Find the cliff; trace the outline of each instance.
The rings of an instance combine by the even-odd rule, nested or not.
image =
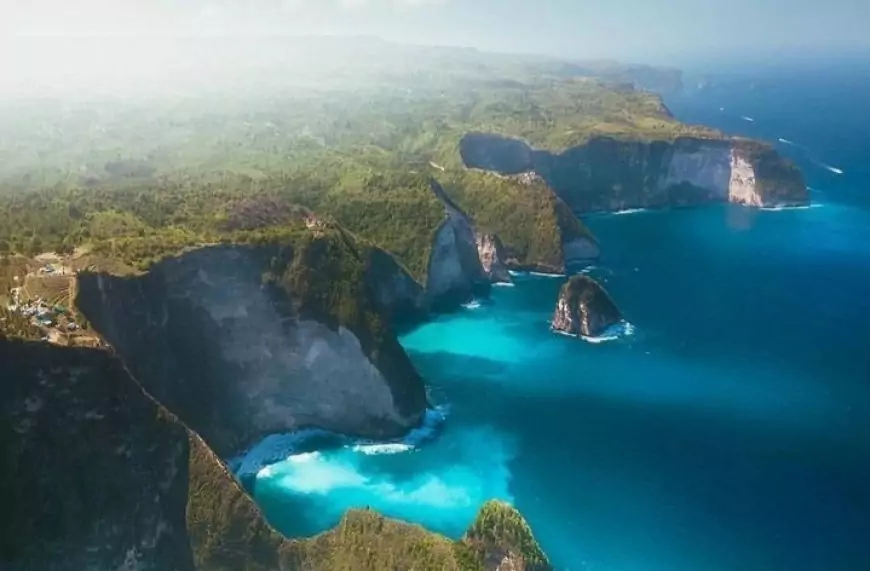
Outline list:
[[[552,569],[546,556],[541,550],[527,523],[515,509],[501,502],[492,501],[482,506],[478,516],[462,539],[454,542],[430,533],[420,527],[391,521],[371,511],[353,511],[348,513],[336,528],[311,540],[291,543],[284,551],[285,561],[293,568],[320,571],[400,570],[413,569],[455,571],[548,571]]]
[[[415,300],[415,288],[397,273],[397,267],[373,253],[367,257],[343,232],[328,229],[257,244],[206,245],[160,260],[142,274],[123,276],[87,271],[79,274],[76,306],[114,349],[144,388],[206,439],[221,457],[229,457],[265,434],[310,427],[375,438],[400,435],[420,421],[427,405],[424,385],[392,331],[382,307]]]
[[[467,300],[473,296],[487,294],[489,282],[485,274],[479,250],[473,221],[449,198],[439,183],[433,179],[431,183],[432,192],[444,205],[445,217],[435,232],[428,265],[426,291],[429,301],[437,306],[451,306]]]
[[[484,133],[469,133],[461,141],[460,150],[464,164],[469,168],[481,169],[507,175],[529,172],[538,174],[576,214],[598,211],[690,205],[718,201],[757,206],[801,205],[808,202],[808,193],[801,174],[794,165],[777,154],[773,148],[758,142],[740,139],[681,137],[659,140],[635,140],[594,135],[584,143],[559,152],[533,149],[525,140]]]
[[[130,377],[120,361],[104,350],[60,347],[39,343],[0,339],[0,360],[4,365],[3,390],[0,394],[0,457],[4,458],[0,478],[0,567],[9,571],[79,571],[85,569],[114,569],[126,571],[192,570],[207,562],[212,570],[275,570],[279,537],[263,521],[254,505],[201,440],[169,412],[149,398]]]
[[[564,333],[589,337],[599,336],[609,327],[618,323],[622,318],[619,311],[605,290],[594,280],[586,276],[578,275],[571,278],[561,289],[551,324],[552,330]]]
[[[516,569],[549,569],[527,525],[515,510],[501,504],[487,504],[466,538],[456,543],[416,526],[389,520],[368,511],[350,511],[337,528],[313,539],[289,541],[275,532],[204,439],[142,390],[119,359],[106,349],[73,348],[0,337],[0,361],[4,364],[3,389],[0,393],[0,505],[0,568],[9,571],[78,571],[89,569],[128,571],[337,571],[373,571],[417,569],[501,570],[488,554],[504,554]],[[483,516],[495,510],[504,515],[495,519]]]
[[[444,192],[465,212],[472,213],[478,234],[495,236],[502,245],[496,251],[486,239],[480,242],[479,256],[482,260],[495,254],[507,269],[534,270],[563,273],[569,265],[594,260],[599,256],[599,246],[593,235],[571,211],[567,204],[559,198],[543,179],[532,172],[511,175],[463,169],[444,175]]]

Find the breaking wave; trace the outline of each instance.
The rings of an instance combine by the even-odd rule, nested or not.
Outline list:
[[[805,150],[808,148],[804,146],[788,139],[782,138],[778,138],[778,141],[783,144],[791,146],[797,148]]]
[[[466,427],[443,445],[438,443],[414,452],[414,470],[405,470],[406,460],[393,460],[394,455],[414,451],[413,447],[386,446],[338,449],[299,453],[262,470],[257,474],[254,492],[279,530],[289,536],[309,536],[335,525],[348,508],[370,507],[388,516],[403,519],[452,536],[460,536],[482,504],[492,498],[513,502],[510,486],[512,478],[511,464],[516,454],[511,438],[489,427]],[[269,505],[275,505],[275,511],[269,514]],[[273,498],[282,498],[276,504]]]
[[[742,119],[748,122],[754,122],[755,120],[756,119],[746,116],[741,116],[741,120]]]
[[[426,411],[422,424],[400,439],[394,441],[382,442],[354,439],[319,429],[305,429],[291,433],[269,435],[243,454],[229,461],[227,466],[240,477],[259,476],[273,464],[286,460],[303,461],[307,458],[306,454],[319,453],[314,449],[342,447],[366,455],[393,454],[410,451],[427,442],[435,439],[448,415],[447,406],[440,406]]]
[[[645,208],[631,208],[629,209],[619,210],[612,213],[614,215],[626,215],[640,213],[649,211]]]
[[[624,320],[619,323],[615,324],[607,329],[601,336],[580,336],[581,339],[589,343],[598,344],[614,341],[633,336],[635,332],[635,327],[630,323]]]
[[[593,344],[599,344],[618,340],[633,336],[635,333],[635,326],[624,320],[610,327],[600,336],[586,336],[564,332],[565,331],[552,330],[556,334],[568,337],[579,338],[586,342]]]
[[[763,211],[774,212],[778,211],[799,210],[805,210],[817,208],[821,208],[824,204],[816,203],[811,204],[795,206],[782,206],[762,207],[759,209]]]

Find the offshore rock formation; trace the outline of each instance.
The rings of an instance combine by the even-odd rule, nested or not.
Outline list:
[[[155,264],[143,275],[122,277],[101,273],[83,273],[79,278],[77,306],[115,351],[146,390],[204,437],[221,457],[229,457],[265,434],[310,427],[375,438],[400,435],[420,422],[427,406],[424,384],[392,332],[380,307],[401,300],[402,287],[394,287],[377,299],[369,286],[399,278],[389,272],[375,279],[344,236],[326,233],[291,245],[220,245],[200,248]],[[408,300],[417,295],[409,284]]]
[[[554,331],[587,337],[596,337],[605,332],[607,328],[620,322],[622,317],[619,311],[605,290],[594,280],[586,276],[578,275],[571,278],[561,289],[551,325]]]
[[[79,571],[87,569],[125,571],[370,571],[426,569],[502,571],[513,569],[548,571],[550,567],[522,516],[509,506],[496,502],[487,503],[464,539],[454,542],[416,526],[389,520],[369,511],[349,511],[336,528],[310,540],[287,540],[274,531],[205,440],[143,391],[120,360],[107,349],[70,348],[0,337],[0,360],[4,368],[4,389],[0,394],[0,506],[0,567],[6,571]]]
[[[469,133],[460,142],[460,152],[467,167],[514,175],[521,172],[536,172],[578,214],[595,211],[610,211],[623,209],[687,205],[718,201],[724,201],[754,206],[784,206],[807,204],[808,196],[806,186],[798,169],[769,146],[745,139],[701,139],[684,137],[671,141],[636,142],[604,137],[593,137],[586,144],[570,148],[560,153],[532,149],[523,140],[484,133]]]

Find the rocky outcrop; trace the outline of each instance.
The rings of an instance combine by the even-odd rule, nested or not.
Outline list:
[[[432,179],[431,184],[432,191],[444,205],[446,216],[435,232],[428,265],[426,288],[426,294],[429,301],[435,307],[456,305],[477,295],[487,294],[489,282],[485,273],[478,250],[475,227],[472,221],[447,195],[438,183]]]
[[[343,235],[323,234],[292,245],[214,246],[197,249],[157,263],[144,275],[124,277],[88,272],[79,276],[77,305],[150,394],[179,415],[225,459],[266,434],[310,427],[375,438],[400,435],[421,421],[427,404],[424,385],[387,323],[366,282],[366,267]]]
[[[809,200],[806,186],[798,169],[769,146],[750,140],[678,138],[673,141],[633,142],[606,137],[594,137],[585,144],[558,153],[529,150],[523,154],[518,148],[526,143],[503,136],[504,142],[495,143],[499,136],[472,133],[465,136],[460,146],[466,166],[514,175],[520,167],[538,173],[576,214],[623,209],[689,205],[718,201],[726,201],[753,206],[803,205]]]
[[[549,571],[551,567],[546,556],[541,550],[530,528],[519,512],[506,503],[498,501],[490,501],[482,508],[463,540],[476,553],[477,557],[483,560],[485,569],[495,571]],[[492,533],[498,529],[498,534]]]
[[[506,262],[506,254],[504,246],[498,236],[490,233],[478,232],[476,239],[478,254],[483,270],[485,276],[493,283],[510,283],[512,280]]]
[[[264,521],[256,507],[205,444],[172,414],[148,397],[129,375],[120,361],[104,350],[65,348],[34,342],[0,340],[0,360],[4,365],[4,382],[0,397],[0,457],[3,461],[0,478],[0,568],[9,571],[78,571],[88,569],[134,571],[192,571],[196,569],[269,571],[277,568],[279,537]]]
[[[578,275],[571,278],[561,289],[551,325],[553,330],[563,333],[588,337],[600,336],[608,328],[620,322],[622,317],[619,311],[605,290],[593,279],[582,275]]]
[[[11,340],[0,335],[0,360],[3,364],[3,389],[0,393],[0,567],[5,571],[77,571],[88,570],[139,571],[311,571],[411,569],[486,570],[523,569],[549,571],[549,564],[519,512],[504,504],[492,502],[482,507],[479,517],[463,540],[455,542],[414,525],[390,520],[368,510],[348,512],[336,528],[309,540],[287,540],[273,530],[209,445],[179,418],[148,395],[109,349],[69,348],[39,342]]]
[[[518,511],[503,502],[491,501],[482,507],[475,521],[461,540],[452,541],[428,532],[422,528],[389,520],[369,510],[353,511],[348,513],[336,528],[309,541],[291,542],[284,550],[283,563],[291,569],[304,569],[310,571],[348,571],[424,569],[451,571],[551,571],[552,567],[534,537],[530,528]]]

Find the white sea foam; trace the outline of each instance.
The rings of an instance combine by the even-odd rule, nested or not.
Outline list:
[[[553,278],[562,278],[567,277],[563,274],[553,273],[537,272],[531,271],[533,272],[529,272],[529,275],[538,277]]]
[[[615,211],[611,214],[616,215],[624,215],[635,214],[649,211],[645,208],[630,208],[632,209],[627,209]]]
[[[415,447],[409,444],[399,443],[393,443],[389,444],[372,444],[366,445],[362,444],[358,444],[351,447],[352,451],[368,455],[376,455],[397,454],[412,451]]]
[[[328,432],[320,430],[306,429],[291,433],[269,435],[243,454],[228,462],[229,467],[240,476],[255,475],[270,464],[283,460],[297,453],[304,444],[315,438],[329,436]]]
[[[446,405],[426,410],[423,421],[419,427],[412,430],[402,439],[390,442],[380,442],[346,438],[323,430],[307,429],[291,433],[270,435],[266,437],[245,453],[229,461],[228,465],[239,477],[255,475],[266,477],[270,475],[271,466],[284,460],[296,463],[315,461],[319,452],[310,451],[312,440],[320,438],[331,438],[346,442],[345,447],[365,455],[392,454],[409,451],[435,438],[449,412]]]
[[[521,277],[529,274],[527,273],[529,272],[521,271],[509,270],[509,274],[514,277]]]
[[[462,307],[469,310],[475,310],[480,308],[481,307],[481,303],[477,300],[471,300],[473,301],[463,304],[462,303]]]
[[[844,174],[844,171],[838,168],[829,165],[823,164],[822,165],[823,167],[833,173],[840,175]]]
[[[784,211],[791,210],[804,210],[817,208],[821,208],[824,204],[816,203],[807,205],[791,206],[781,206],[763,207],[759,209],[770,212]]]
[[[752,118],[747,116],[741,116],[741,120],[742,119],[748,122],[753,122],[756,120]]]
[[[572,338],[576,338],[579,336],[576,334],[570,333],[563,331],[554,329],[553,332],[559,335]]]
[[[610,327],[600,336],[584,336],[557,330],[553,330],[555,334],[573,338],[579,338],[589,343],[598,344],[618,340],[627,337],[633,336],[635,332],[635,327],[630,323],[626,321],[622,321]]]
[[[369,506],[391,516],[438,527],[445,524],[458,530],[465,527],[482,503],[491,498],[513,501],[509,488],[511,477],[509,465],[515,454],[514,447],[504,435],[489,428],[464,429],[446,448],[427,449],[432,458],[421,457],[419,468],[410,473],[403,471],[395,472],[367,448],[360,453],[347,448],[306,455],[304,461],[298,462],[293,458],[262,471],[258,477],[258,485],[268,486],[274,495],[276,488],[311,503],[309,517],[321,519],[324,527],[330,526],[349,507]]]
[[[610,327],[600,336],[581,336],[581,339],[589,343],[598,344],[614,341],[635,335],[635,327],[630,323],[626,321],[622,321]]]
[[[494,287],[515,287],[515,284],[511,282],[495,282],[491,285]]]

